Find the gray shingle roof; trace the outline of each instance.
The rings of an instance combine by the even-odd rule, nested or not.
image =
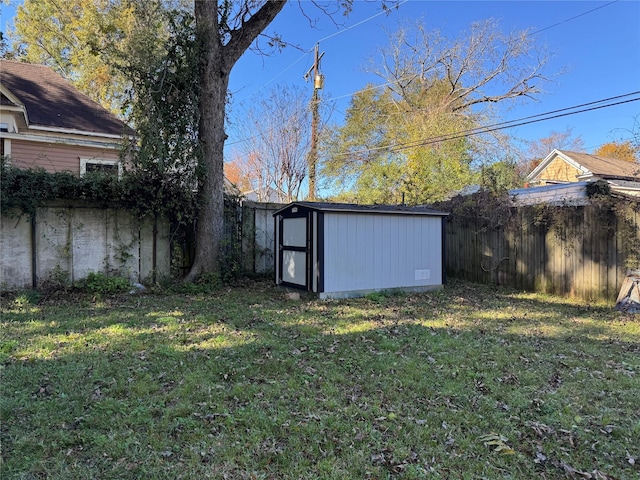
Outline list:
[[[590,154],[567,151],[560,151],[587,169],[595,175],[605,178],[611,177],[614,178],[624,177],[631,178],[640,178],[640,164],[634,162],[630,162],[618,159],[599,156]]]
[[[79,91],[68,81],[48,67],[44,66],[0,59],[0,83],[24,104],[30,124],[45,127],[77,130],[91,133],[120,135],[125,134],[130,135],[134,132],[123,122],[110,112]],[[2,105],[11,105],[9,101],[4,95],[1,101]]]

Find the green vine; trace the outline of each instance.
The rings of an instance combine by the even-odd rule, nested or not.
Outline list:
[[[578,207],[569,204],[561,205],[542,204],[523,207],[514,207],[509,195],[499,194],[484,190],[472,195],[456,197],[446,202],[436,204],[437,208],[452,213],[448,220],[460,222],[465,226],[472,226],[478,232],[501,229],[506,232],[517,232],[529,225],[540,227],[551,233],[559,244],[563,245],[567,255],[572,254],[576,246],[572,239],[584,237],[585,228],[597,228],[602,231],[606,231],[608,235],[617,235],[625,253],[625,267],[631,269],[640,269],[640,201],[613,193],[608,182],[599,181],[587,184],[587,194],[590,204],[596,211],[594,225],[587,227],[581,219]],[[526,209],[523,215],[516,214],[520,209]]]
[[[5,216],[24,215],[35,215],[36,210],[51,201],[61,199],[90,202],[104,208],[120,208],[133,211],[140,218],[156,215],[163,215],[174,223],[184,224],[195,221],[197,211],[197,194],[185,185],[174,175],[162,174],[149,170],[137,170],[125,172],[120,180],[112,175],[96,172],[80,177],[70,172],[59,172],[51,173],[41,169],[20,169],[4,163],[1,168],[0,189],[0,213]]]

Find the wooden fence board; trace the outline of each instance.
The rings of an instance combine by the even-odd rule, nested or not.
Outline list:
[[[628,260],[634,256],[635,242],[640,246],[639,213],[626,211],[632,224],[627,223],[613,210],[607,210],[601,206],[555,207],[562,210],[554,211],[552,217],[558,225],[540,221],[535,207],[521,207],[514,211],[513,227],[481,230],[475,218],[460,218],[453,214],[449,217],[447,229],[447,271],[450,276],[483,283],[507,284],[519,288],[576,297],[585,301],[602,300],[613,303],[626,273]],[[635,241],[629,239],[630,224],[635,230]]]

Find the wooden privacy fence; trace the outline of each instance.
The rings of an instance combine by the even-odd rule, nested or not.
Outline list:
[[[446,267],[448,275],[475,282],[508,285],[521,289],[575,297],[588,301],[601,300],[614,303],[629,268],[637,268],[640,257],[640,216],[637,202],[627,199],[612,206],[593,205],[579,206],[530,206],[513,209],[509,224],[495,228],[487,227],[476,217],[450,216],[447,224],[446,241],[447,256]]]
[[[224,237],[222,242],[223,268],[241,274],[271,275],[274,270],[274,226],[273,213],[284,206],[284,204],[247,201],[241,202],[228,198],[225,202],[224,227]],[[194,226],[190,226],[174,234],[172,249],[172,263],[175,276],[183,276],[188,272],[192,264],[195,250],[195,233]]]

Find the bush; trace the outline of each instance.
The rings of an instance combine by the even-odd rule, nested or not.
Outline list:
[[[75,283],[74,286],[79,289],[94,294],[113,294],[126,292],[131,288],[131,284],[129,280],[123,277],[116,276],[114,277],[110,277],[103,273],[97,272],[90,272],[86,278]]]

